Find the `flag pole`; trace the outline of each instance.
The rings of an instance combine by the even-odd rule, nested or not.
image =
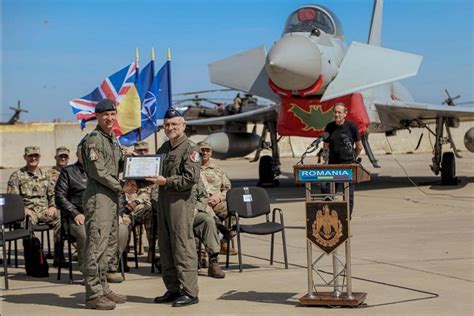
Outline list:
[[[139,51],[137,46],[135,53],[135,62],[137,70],[136,73],[136,78],[135,83],[137,83],[139,78]],[[139,128],[138,126],[138,140],[140,141],[142,140],[141,131],[141,124]],[[141,103],[140,105],[140,114],[141,112]]]
[[[155,75],[154,67],[155,55],[155,51],[153,47],[152,46],[151,55],[152,66],[152,70],[153,78]],[[154,134],[154,144],[155,152],[157,152],[158,148],[158,137],[157,132],[158,134],[158,128],[156,128]],[[155,123],[156,125],[156,120]]]
[[[169,102],[168,107],[171,107],[172,105],[172,97],[171,90],[172,92],[171,83],[171,51],[169,47],[168,49],[167,57],[168,63],[168,89],[169,99],[168,97]]]

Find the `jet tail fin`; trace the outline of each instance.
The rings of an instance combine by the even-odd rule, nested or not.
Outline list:
[[[383,0],[374,0],[374,3],[372,16],[370,30],[368,40],[368,44],[375,46],[381,46],[382,25],[383,5]]]
[[[388,49],[376,46],[353,42],[347,52],[341,64],[337,75],[334,80],[330,83],[323,95],[320,101],[324,101],[384,84],[414,76],[417,74],[422,58],[422,56],[412,54]]]
[[[242,91],[277,102],[280,100],[278,96],[272,92],[268,84],[268,77],[265,70],[265,66],[266,54],[264,46],[259,47],[231,56],[208,65],[210,81],[216,84]]]

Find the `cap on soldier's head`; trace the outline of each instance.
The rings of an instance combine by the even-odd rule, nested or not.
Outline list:
[[[25,149],[25,156],[36,154],[40,155],[40,148],[37,146],[26,146]]]
[[[212,151],[212,147],[210,143],[206,141],[203,141],[198,144],[199,146],[199,148],[200,150],[205,149],[211,149]]]
[[[70,152],[70,151],[67,147],[63,146],[61,146],[56,149],[56,156],[65,155],[69,156]]]
[[[145,141],[138,141],[134,146],[134,150],[148,150],[149,148],[149,146],[147,142]]]
[[[96,105],[95,109],[95,113],[100,113],[108,111],[115,111],[117,110],[116,103],[114,100],[108,99],[103,99]]]
[[[171,107],[165,112],[164,119],[168,119],[176,117],[183,117],[180,112],[175,109]]]

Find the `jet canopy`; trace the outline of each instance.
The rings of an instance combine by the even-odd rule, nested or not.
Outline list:
[[[300,32],[311,32],[316,28],[324,32],[329,35],[340,37],[343,37],[343,32],[341,24],[334,13],[325,7],[319,5],[317,6],[307,6],[301,7],[289,15],[283,33]]]

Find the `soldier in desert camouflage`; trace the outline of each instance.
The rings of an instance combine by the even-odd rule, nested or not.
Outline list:
[[[48,170],[49,175],[55,184],[56,183],[62,168],[68,164],[69,160],[70,151],[67,147],[63,146],[59,146],[61,147],[56,148],[56,154],[54,157],[56,162],[55,166]]]
[[[41,156],[39,146],[26,146],[24,153],[24,158],[26,162],[26,166],[13,172],[8,180],[7,193],[16,194],[20,195],[23,199],[25,210],[25,215],[29,216],[33,225],[41,223],[50,225],[54,229],[55,252],[55,264],[57,264],[61,250],[59,242],[60,238],[60,215],[55,205],[54,192],[54,183],[49,173],[44,169],[39,167],[39,163]]]

